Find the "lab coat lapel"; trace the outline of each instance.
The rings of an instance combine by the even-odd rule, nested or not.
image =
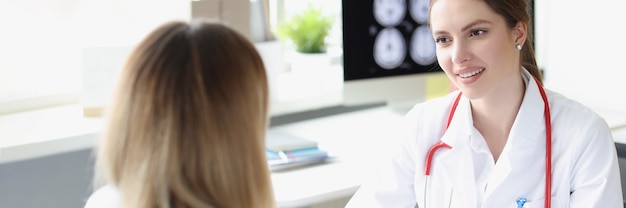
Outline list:
[[[469,123],[466,121],[470,115],[469,100],[462,98],[458,106],[453,119],[441,140],[452,147],[451,149],[446,149],[439,152],[434,156],[432,179],[433,183],[432,187],[433,195],[441,196],[437,203],[444,203],[442,207],[448,207],[448,202],[451,202],[451,207],[467,207],[468,204],[476,204],[475,195],[467,195],[475,192],[475,184],[471,149],[468,143],[470,134],[469,127]]]
[[[508,178],[512,170],[510,158],[508,154],[502,154],[498,160],[493,168],[486,187],[485,192],[485,196],[488,198],[494,191],[498,187]],[[508,141],[504,148],[503,152],[509,152],[510,146]]]
[[[520,181],[528,181],[523,179],[530,177],[534,178],[535,173],[544,173],[543,165],[537,165],[537,163],[543,164],[545,152],[545,138],[544,103],[539,91],[537,83],[530,76],[524,69],[524,76],[527,88],[519,111],[517,115],[502,154],[498,160],[489,179],[488,185],[485,193],[486,199],[485,207],[491,207],[489,202],[497,202],[500,200],[508,200],[494,205],[510,203],[510,198],[501,196],[520,196],[520,190],[511,186],[515,184],[523,186],[529,186],[526,184],[520,184]],[[538,184],[545,184],[540,182]]]

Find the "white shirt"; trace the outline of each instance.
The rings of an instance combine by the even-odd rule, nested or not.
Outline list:
[[[117,208],[121,207],[121,196],[118,190],[114,186],[110,185],[106,185],[98,189],[93,193],[89,197],[85,205],[85,208]]]
[[[543,207],[545,199],[545,150],[546,128],[544,118],[544,103],[539,92],[538,86],[527,71],[523,70],[523,75],[527,88],[521,105],[502,153],[494,165],[492,156],[481,135],[473,126],[469,100],[462,97],[447,131],[444,131],[451,105],[459,92],[454,92],[447,96],[418,104],[406,115],[406,132],[394,155],[390,156],[390,161],[382,166],[372,180],[365,182],[349,202],[347,207],[415,207],[416,202],[420,208],[459,207],[487,207],[492,208],[517,207],[515,201],[520,198],[526,198],[527,202],[523,207]],[[621,184],[617,156],[611,133],[605,121],[593,111],[575,101],[553,92],[546,90],[550,107],[552,138],[552,176],[551,203],[552,207],[623,207]],[[440,140],[453,147],[449,149],[441,149],[434,155],[431,168],[431,174],[428,184],[424,173],[426,156],[429,149]]]

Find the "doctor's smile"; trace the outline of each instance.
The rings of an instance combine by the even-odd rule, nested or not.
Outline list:
[[[461,73],[457,74],[457,76],[461,76],[459,77],[466,79],[464,78],[469,78],[474,76],[478,74],[483,72],[486,69],[483,68],[469,72]]]
[[[529,0],[431,0],[428,10],[428,21],[435,46],[437,62],[455,89],[447,95],[418,103],[405,115],[404,132],[393,152],[381,166],[359,189],[346,207],[400,207],[413,208],[478,207],[482,208],[527,207],[557,208],[564,207],[588,208],[623,207],[621,183],[617,155],[611,132],[605,120],[589,108],[577,101],[544,87],[541,74],[535,59]],[[388,1],[374,0],[379,5]]]

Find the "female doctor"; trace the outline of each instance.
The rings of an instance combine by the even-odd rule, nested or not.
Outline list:
[[[591,110],[575,101],[543,88],[540,73],[537,68],[532,49],[526,0],[432,0],[430,7],[430,24],[436,47],[438,62],[452,83],[459,89],[446,96],[418,104],[406,116],[407,132],[388,164],[384,165],[372,180],[364,183],[348,203],[347,207],[413,207],[417,204],[419,208],[464,207],[488,207],[492,208],[521,207],[623,207],[621,184],[616,152],[611,133],[605,121]]]

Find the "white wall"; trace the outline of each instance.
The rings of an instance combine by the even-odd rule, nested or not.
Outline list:
[[[618,109],[622,112],[626,112],[626,44],[624,40],[626,13],[624,9],[626,4],[622,1],[608,0],[585,1],[579,0],[535,0],[536,8],[537,50],[539,66],[545,68],[545,83],[548,88],[580,101],[585,104],[597,107],[607,107],[611,109]]]

